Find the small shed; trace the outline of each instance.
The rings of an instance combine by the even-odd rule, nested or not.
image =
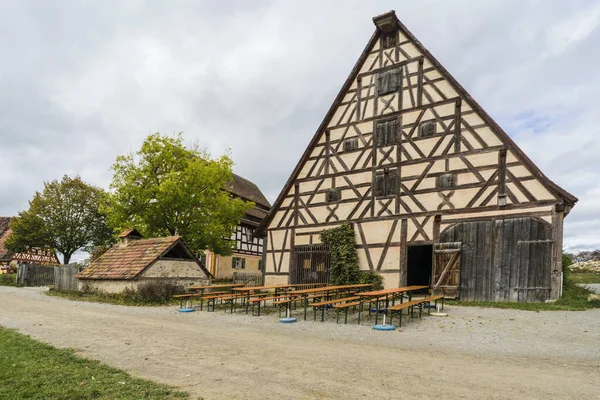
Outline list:
[[[123,291],[127,288],[134,290],[141,284],[159,281],[166,282],[185,287],[201,284],[208,280],[208,273],[197,258],[193,256],[180,236],[161,237],[144,239],[136,229],[129,229],[119,235],[119,242],[96,260],[92,261],[87,268],[75,276],[79,279],[79,290],[83,289],[84,286],[109,293],[118,293]]]

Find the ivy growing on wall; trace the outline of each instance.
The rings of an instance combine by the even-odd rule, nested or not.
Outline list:
[[[344,224],[335,228],[323,231],[320,236],[321,241],[330,246],[331,259],[329,285],[341,285],[363,283],[370,283],[374,285],[374,289],[378,289],[382,288],[382,276],[369,271],[360,271],[356,247],[355,234],[350,224]]]

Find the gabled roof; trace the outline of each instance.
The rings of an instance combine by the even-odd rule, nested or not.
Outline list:
[[[256,184],[236,174],[233,174],[233,180],[230,185],[226,190],[235,195],[245,200],[251,201],[257,204],[257,206],[262,206],[262,208],[270,209],[271,205],[270,204]]]
[[[128,280],[137,278],[146,268],[159,258],[167,253],[176,246],[181,246],[190,259],[196,261],[185,245],[180,236],[170,236],[166,237],[133,240],[124,247],[118,244],[112,247],[96,260],[90,263],[89,267],[85,269],[76,276],[82,279]]]
[[[373,23],[383,25],[388,32],[395,23],[397,28],[411,40],[413,44],[431,63],[439,72],[458,92],[463,98],[499,136],[510,150],[514,151],[521,160],[549,191],[562,199],[566,205],[573,206],[578,200],[577,198],[547,178],[535,164],[525,154],[508,135],[441,64],[420,42],[396,16],[393,10],[373,18]],[[304,163],[310,156],[311,150],[317,143],[343,99],[346,93],[351,87],[358,74],[361,67],[383,32],[377,27],[350,73],[330,108],[282,190],[270,211],[257,230],[257,234],[262,234],[280,206],[287,193],[294,183]]]

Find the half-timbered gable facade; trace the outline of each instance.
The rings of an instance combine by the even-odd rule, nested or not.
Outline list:
[[[386,288],[409,284],[431,284],[436,290],[462,299],[512,301],[532,301],[559,298],[561,291],[562,221],[577,199],[548,179],[478,104],[396,17],[394,11],[374,18],[375,32],[260,229],[268,243],[265,252],[265,283],[280,283],[317,276],[316,269],[323,268],[322,258],[323,246],[319,241],[320,232],[346,222],[353,223],[361,268],[382,274]],[[304,268],[313,274],[303,274]]]

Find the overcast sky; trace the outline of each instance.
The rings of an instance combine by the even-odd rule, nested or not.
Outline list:
[[[600,248],[600,150],[599,139],[600,79],[597,72],[600,61],[600,1],[509,0],[311,1],[46,1],[0,0],[0,146],[2,169],[0,176],[0,215],[16,215],[44,182],[75,174],[106,189],[111,179],[109,168],[117,156],[137,149],[149,132],[182,132],[189,143],[196,140],[216,156],[229,148],[236,164],[235,172],[257,183],[270,201],[274,201],[373,32],[372,16],[394,9],[403,22],[511,136],[548,177],[581,199],[565,222],[565,244],[571,249]]]

